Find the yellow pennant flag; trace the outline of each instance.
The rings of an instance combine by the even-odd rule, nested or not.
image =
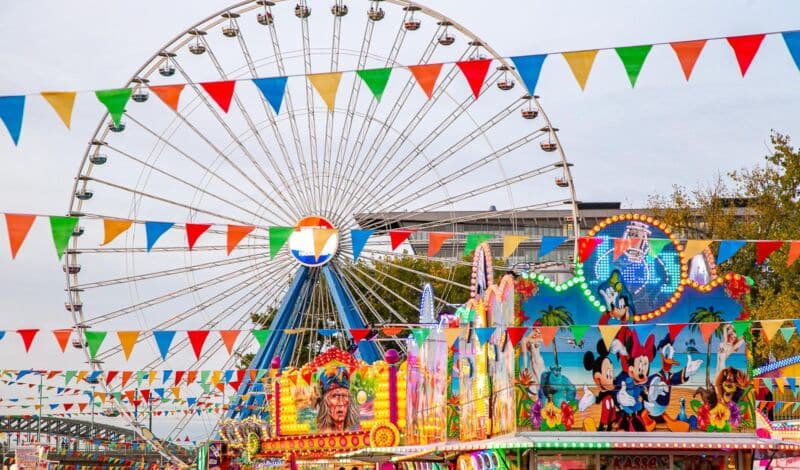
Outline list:
[[[157,372],[154,370],[152,370],[148,372],[148,386],[152,386],[152,385],[154,381],[157,377]]]
[[[316,259],[319,259],[322,252],[326,244],[331,237],[332,236],[337,233],[337,229],[319,229],[315,228],[313,231],[313,236],[315,256]]]
[[[216,385],[220,381],[222,373],[220,370],[213,370],[212,373],[210,381],[212,385]]]
[[[325,102],[329,111],[332,112],[334,108],[336,96],[342,74],[341,72],[334,72],[332,73],[311,74],[306,76]]]
[[[684,259],[688,260],[696,255],[701,253],[711,244],[711,240],[695,240],[691,239],[686,241],[684,248]]]
[[[568,52],[562,53],[578,83],[582,90],[584,90],[595,59],[598,53],[598,50],[587,50],[585,51]]]
[[[444,331],[445,338],[449,349],[451,348],[455,342],[461,335],[463,332],[463,328],[446,328]]]
[[[102,245],[106,245],[115,239],[119,235],[129,229],[133,222],[129,220],[122,220],[104,219],[104,240]]]
[[[612,342],[621,328],[622,325],[616,324],[618,325],[599,325],[600,332],[603,340],[607,348],[610,348]]]
[[[79,371],[76,375],[76,383],[78,383],[82,381],[86,376],[88,373],[88,371],[84,370],[83,371]]]
[[[103,403],[104,405],[106,398],[106,393],[102,392],[95,392],[94,396],[95,398],[99,398],[102,404]]]
[[[169,389],[172,391],[173,398],[175,400],[180,400],[180,387],[173,387]]]
[[[528,236],[522,235],[505,235],[503,238],[503,259],[510,257],[520,244],[522,242],[529,238]]]
[[[71,123],[71,117],[76,96],[76,92],[41,92],[41,96],[48,102],[68,129],[70,129]]]
[[[784,322],[785,321],[780,319],[778,320],[761,320],[760,322],[762,330],[766,336],[767,340],[771,341]]]
[[[132,352],[133,348],[135,344],[138,339],[140,332],[138,331],[118,331],[117,333],[126,361],[128,360]]]
[[[781,377],[775,377],[773,380],[775,384],[778,388],[781,394],[785,392],[785,387],[787,383],[785,378]]]

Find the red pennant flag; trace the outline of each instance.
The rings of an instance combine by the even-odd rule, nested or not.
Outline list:
[[[47,375],[47,379],[51,379],[57,375],[61,373],[61,371],[57,370],[50,370]]]
[[[694,40],[696,41],[675,42],[670,44],[677,56],[680,63],[686,79],[688,81],[698,58],[706,43],[706,40]]]
[[[242,382],[245,376],[246,371],[243,369],[238,369],[236,372],[237,380],[238,382]]]
[[[211,224],[202,224],[186,223],[186,230],[189,250],[191,251],[197,240],[201,235],[211,227]]]
[[[181,379],[185,376],[185,371],[181,370],[175,372],[174,383],[175,386],[177,386],[181,383]]]
[[[791,241],[787,257],[787,267],[790,267],[797,259],[800,255],[800,241]]]
[[[10,245],[12,257],[14,260],[30,229],[36,218],[36,215],[20,214],[5,214],[6,222]]]
[[[65,411],[69,411],[72,408],[74,404],[72,403],[65,403],[63,404]]]
[[[389,233],[391,241],[391,246],[393,250],[397,249],[401,244],[409,238],[411,234],[415,232],[415,230],[390,230]]]
[[[20,329],[16,331],[21,337],[23,341],[25,348],[25,352],[29,352],[30,347],[34,338],[40,329]]]
[[[140,392],[145,402],[150,402],[150,390],[146,389],[141,389]]]
[[[674,342],[677,337],[681,331],[685,328],[687,324],[685,323],[679,323],[677,324],[672,324],[668,325],[668,330],[670,339]]]
[[[236,81],[231,80],[229,81],[204,82],[200,84],[203,88],[220,107],[226,114],[228,112],[236,83]]]
[[[227,254],[230,255],[232,251],[236,248],[242,239],[254,230],[255,226],[250,226],[228,225],[227,238]]]
[[[744,77],[766,34],[755,34],[757,35],[752,35],[733,37],[728,37],[727,40],[734,52],[742,75]]]
[[[58,330],[54,330],[53,333],[61,349],[62,353],[65,352],[66,347],[69,341],[69,339],[72,333],[72,329],[60,329]]]
[[[582,237],[578,241],[578,250],[579,260],[582,264],[590,257],[597,247],[603,240],[602,238]]]
[[[428,234],[429,240],[427,255],[429,257],[434,257],[441,249],[443,243],[454,236],[454,233],[448,232],[431,232]]]
[[[107,384],[111,383],[113,379],[117,376],[119,372],[117,371],[108,371],[106,375],[105,382]]]
[[[177,111],[180,96],[186,84],[174,84],[176,85],[152,86],[148,88],[165,103],[169,107],[175,111]]]
[[[783,241],[777,240],[768,240],[764,241],[756,241],[756,260],[757,264],[761,265],[767,258],[771,254],[782,246]]]
[[[372,330],[368,328],[351,328],[349,331],[352,337],[356,344],[357,344],[367,336]]]
[[[632,244],[630,239],[622,238],[615,238],[613,242],[613,260],[616,261],[623,254],[629,249]]]
[[[474,60],[457,62],[456,64],[466,78],[476,100],[478,98],[490,66],[492,59],[483,59],[479,60]]]
[[[234,344],[240,333],[240,330],[222,330],[218,332],[224,344],[229,355],[231,356]]]
[[[199,360],[200,356],[202,352],[202,348],[209,334],[209,330],[194,330],[186,332],[189,339],[191,344],[197,360]]]
[[[130,379],[132,377],[133,373],[132,371],[122,371],[121,383],[121,387],[124,388],[127,383]]]
[[[538,328],[540,332],[543,343],[545,347],[549,347],[553,340],[554,340],[555,336],[559,329],[559,327],[553,326],[543,326]]]
[[[437,80],[442,68],[442,64],[425,64],[423,65],[416,65],[407,67],[430,100]]]
[[[528,330],[528,327],[507,327],[507,332],[508,338],[511,343],[511,345],[515,347],[518,342],[524,337]]]
[[[310,370],[305,370],[302,375],[302,376],[306,383],[310,385],[311,384],[312,374]]]
[[[710,322],[706,323],[700,323],[698,326],[704,340],[705,344],[710,344],[711,336],[715,330],[720,326],[720,322]]]

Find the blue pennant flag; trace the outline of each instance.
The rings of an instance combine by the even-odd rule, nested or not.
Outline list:
[[[149,252],[152,248],[156,242],[165,232],[171,228],[175,224],[172,222],[160,222],[146,221],[145,223],[147,243],[147,251]]]
[[[164,370],[162,376],[162,383],[166,383],[172,374],[173,372],[173,370]]]
[[[5,331],[0,330],[0,340],[2,340],[6,333]]]
[[[17,375],[16,380],[18,381],[25,376],[33,373],[33,370],[20,370]]]
[[[252,80],[261,92],[264,97],[269,103],[277,115],[279,113],[282,103],[287,83],[287,77],[271,77],[269,78],[260,78]]]
[[[22,125],[25,103],[25,95],[19,96],[0,96],[0,120],[2,120],[13,140],[15,145],[18,145]]]
[[[718,265],[728,260],[736,254],[741,248],[745,246],[746,241],[742,240],[724,240],[720,242],[716,263]]]
[[[792,57],[794,61],[796,66],[800,69],[800,31],[793,31],[791,32],[786,32],[782,33],[783,38]]]
[[[353,260],[355,263],[358,259],[369,238],[374,232],[374,230],[351,230],[351,236],[353,255]]]
[[[318,331],[322,336],[329,337],[333,336],[338,330],[334,329],[319,329]]]
[[[516,68],[531,96],[533,96],[535,91],[542,67],[544,61],[547,56],[546,54],[542,54],[538,55],[534,55],[511,57],[512,60]]]
[[[153,335],[157,343],[162,359],[165,360],[172,342],[175,336],[176,332],[174,331],[154,331]]]
[[[49,404],[50,409],[53,410],[57,408],[57,407],[61,405],[59,404]]]
[[[164,388],[154,388],[153,391],[162,399],[164,398],[165,390]]]
[[[196,397],[188,397],[186,398],[188,407],[193,407],[197,400]]]
[[[95,370],[94,372],[93,370],[85,380],[89,383],[96,383],[101,373],[101,371],[99,371]]]
[[[65,388],[61,387],[57,387],[56,390],[58,395],[62,394],[64,392]]]
[[[542,238],[538,256],[541,258],[548,254],[557,248],[567,240],[567,237],[559,236],[543,236]]]
[[[229,383],[231,382],[233,378],[234,370],[230,369],[224,371],[224,383],[228,384]]]
[[[495,331],[495,327],[481,327],[474,330],[478,340],[479,346],[482,346],[487,343]]]

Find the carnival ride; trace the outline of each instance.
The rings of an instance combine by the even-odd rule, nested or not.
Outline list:
[[[427,260],[424,255],[389,250],[388,229],[396,228],[399,215],[441,210],[447,214],[437,225],[458,233],[483,220],[501,216],[513,219],[523,210],[570,207],[573,221],[579,221],[570,166],[554,128],[537,97],[528,95],[513,66],[476,35],[452,19],[420,4],[401,0],[373,0],[361,10],[336,0],[330,9],[311,6],[306,0],[295,2],[259,0],[236,3],[185,29],[153,54],[128,80],[134,94],[118,127],[104,115],[88,145],[75,180],[68,214],[85,218],[116,218],[134,221],[134,228],[112,244],[100,246],[77,228],[64,259],[68,310],[74,321],[74,347],[84,350],[92,371],[104,371],[122,367],[185,369],[206,367],[231,368],[238,356],[225,354],[223,341],[215,339],[197,359],[188,340],[177,340],[163,361],[152,332],[162,330],[243,329],[255,314],[270,318],[271,335],[250,366],[266,370],[277,356],[280,366],[299,366],[330,347],[353,348],[348,329],[407,322],[391,303],[415,304],[385,287],[386,277],[374,271],[395,255]],[[432,64],[493,58],[492,67],[476,101],[456,67],[446,65],[430,98],[419,90],[411,74],[396,70],[381,99],[376,99],[354,73],[343,73],[337,102],[327,109],[309,81],[289,80],[280,112],[275,114],[255,88],[237,87],[229,112],[224,115],[202,90],[197,81],[300,75],[413,64]],[[212,227],[193,248],[187,248],[179,229],[164,235],[158,247],[144,248],[144,220],[181,220],[219,224],[296,227],[289,248],[272,259],[264,230],[251,232],[236,252],[224,258],[225,232]],[[83,334],[93,329],[142,330],[137,342],[149,344],[127,362],[119,346],[90,357]],[[454,267],[466,264],[452,244],[445,244],[441,260],[450,270],[443,276],[405,267],[419,282],[407,286],[419,292],[424,281],[439,280],[454,288],[470,289],[452,279]],[[237,393],[247,401],[230,403],[230,417],[243,418],[264,405],[265,393],[246,378]],[[177,81],[186,82],[179,108],[167,114],[148,88]],[[349,228],[376,230],[355,263]],[[176,438],[197,415],[188,412],[159,434],[166,441]],[[359,345],[360,358],[371,363],[385,354],[379,340]],[[359,227],[354,216],[359,213],[390,213],[374,226]],[[332,233],[318,254],[309,231],[322,228]],[[143,430],[123,401],[112,401],[141,435]],[[490,203],[500,210],[464,214],[463,210]],[[153,446],[178,465],[182,461],[154,440]],[[236,353],[250,350],[252,337],[237,346]],[[432,298],[438,311],[445,303],[439,296]],[[571,237],[578,239],[580,226],[574,222]],[[422,231],[430,227],[423,224],[403,228]],[[108,394],[118,387],[100,383]]]

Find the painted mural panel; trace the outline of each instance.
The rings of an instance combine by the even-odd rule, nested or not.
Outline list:
[[[486,294],[486,302],[489,312],[489,324],[496,328],[494,335],[496,340],[491,342],[488,350],[488,362],[491,381],[492,426],[491,433],[495,435],[515,432],[516,424],[514,405],[514,380],[515,376],[514,361],[514,348],[504,334],[507,327],[514,326],[514,283],[513,276],[507,275],[501,279],[499,286],[492,286]]]

